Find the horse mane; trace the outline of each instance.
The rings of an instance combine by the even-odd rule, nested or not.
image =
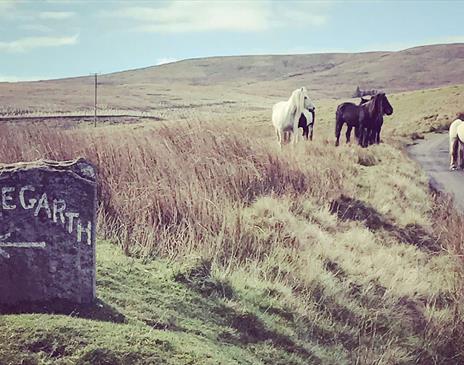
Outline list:
[[[376,94],[376,96],[378,100],[376,100],[377,105],[377,109],[376,111],[380,117],[382,117],[384,113],[383,106],[384,108],[384,102],[385,94],[383,93],[378,93],[380,94]]]
[[[376,99],[374,95],[369,101],[361,105],[363,107],[367,110],[369,115],[373,115],[375,111],[376,103]]]
[[[382,115],[383,113],[382,106],[384,94],[382,93],[378,93],[371,97],[371,99],[363,105],[365,105],[369,113],[369,115],[373,116]]]
[[[289,101],[292,106],[292,114],[295,113],[296,115],[300,115],[303,111],[304,107],[304,95],[307,90],[305,87],[301,87],[301,88],[294,90],[291,95],[289,99]]]

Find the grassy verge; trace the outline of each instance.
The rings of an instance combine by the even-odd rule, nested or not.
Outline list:
[[[452,298],[436,297],[433,303],[427,303],[423,292],[421,300],[405,295],[397,296],[379,282],[366,279],[367,284],[352,282],[337,261],[326,260],[318,275],[325,273],[325,281],[311,291],[300,286],[298,290],[283,282],[250,275],[249,269],[238,270],[225,278],[223,272],[206,261],[192,261],[183,264],[158,260],[149,263],[125,256],[113,245],[100,241],[98,245],[98,290],[99,302],[93,308],[76,308],[70,316],[54,314],[17,314],[3,315],[0,319],[0,364],[283,364],[304,364],[401,363],[407,364],[419,359],[423,363],[432,363],[435,358],[440,363],[459,363],[459,359],[452,360],[454,343],[440,343],[435,326],[451,314]]]

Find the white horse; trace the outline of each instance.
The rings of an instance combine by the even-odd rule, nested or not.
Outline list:
[[[312,116],[307,110],[314,111],[315,107],[311,100],[305,87],[303,87],[293,91],[288,101],[279,102],[274,105],[272,111],[272,122],[275,128],[278,142],[281,148],[282,146],[282,142],[286,142],[290,139],[290,134],[293,133],[293,145],[298,141],[298,129],[299,119],[302,113],[303,113],[308,121],[312,121]]]
[[[449,144],[450,166],[450,170],[455,170],[459,167],[464,168],[464,121],[460,119],[456,119],[450,126],[449,131]]]

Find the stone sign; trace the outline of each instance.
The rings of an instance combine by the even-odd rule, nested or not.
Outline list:
[[[46,302],[61,300],[79,303],[89,303],[95,299],[95,253],[96,195],[96,172],[94,167],[83,159],[76,160],[59,162],[42,160],[34,162],[0,165],[0,304],[10,305],[28,302]]]

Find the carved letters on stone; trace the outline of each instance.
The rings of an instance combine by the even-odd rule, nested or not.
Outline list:
[[[89,303],[95,299],[95,252],[96,196],[96,175],[95,168],[83,159],[59,162],[42,160],[34,162],[8,165],[0,165],[0,304],[12,304],[24,302],[48,302],[58,299],[80,303]]]

